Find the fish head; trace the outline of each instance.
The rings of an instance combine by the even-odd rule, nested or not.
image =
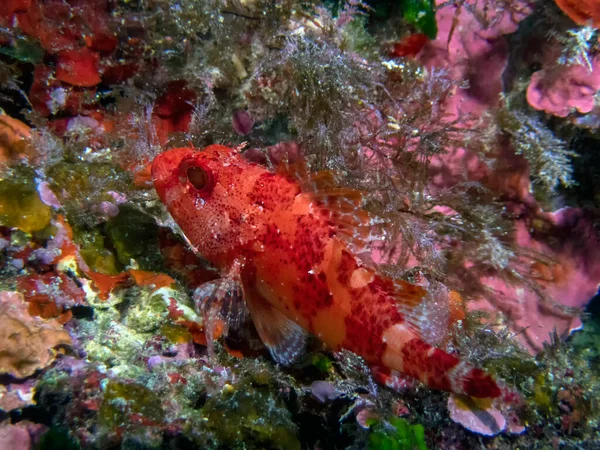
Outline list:
[[[223,146],[211,146],[203,151],[192,148],[177,148],[168,150],[156,156],[152,163],[152,180],[155,188],[161,199],[166,205],[184,196],[194,196],[202,203],[210,199],[216,180],[216,174],[227,164],[229,160],[234,158],[234,150]]]
[[[248,210],[247,194],[252,189],[248,176],[256,166],[241,157],[238,150],[218,145],[213,145],[201,150],[190,148],[179,148],[168,150],[158,155],[152,163],[152,178],[154,186],[161,200],[188,240],[199,253],[214,264],[219,265],[220,260],[244,239],[249,238],[247,228],[243,226],[243,218]]]

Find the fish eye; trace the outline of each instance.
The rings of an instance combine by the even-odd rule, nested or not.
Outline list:
[[[186,171],[187,179],[196,189],[201,190],[205,188],[207,184],[208,180],[208,175],[205,169],[201,167],[197,166],[189,166]]]
[[[194,158],[186,158],[179,164],[179,181],[185,186],[189,186],[193,188],[201,195],[208,195],[212,190],[215,182],[213,173],[201,163]]]

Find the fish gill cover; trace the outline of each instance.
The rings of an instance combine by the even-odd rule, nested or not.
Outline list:
[[[374,449],[471,448],[593,448],[598,447],[600,332],[596,295],[600,278],[598,252],[600,77],[599,18],[593,1],[508,0],[400,1],[133,0],[4,0],[0,10],[0,447],[13,449],[366,448]],[[230,184],[245,187],[257,173],[272,191],[224,192],[232,198],[254,195],[254,208],[280,211],[287,200],[311,209],[292,260],[277,259],[284,223],[253,223],[250,215],[207,215],[191,228],[153,187],[152,161],[166,161],[169,149],[184,148],[193,156],[215,143],[234,150],[230,169],[215,172],[222,179],[236,167],[246,167]],[[272,303],[258,308],[247,280],[279,282],[282,300],[293,289],[309,293],[296,308],[312,318],[289,323]],[[398,308],[374,310],[372,324],[356,311],[345,329],[325,307],[363,286],[379,306],[398,298]],[[228,258],[263,271],[261,276],[225,273],[210,249],[247,235],[260,225],[271,231],[250,248],[233,246]],[[349,272],[338,272],[339,287],[308,267],[305,282],[292,276],[320,247],[338,250]],[[185,168],[167,175],[188,189],[224,186],[187,160]],[[456,366],[496,381],[460,396]],[[375,352],[394,347],[403,352],[402,374],[373,364]],[[231,241],[194,238],[187,229],[224,232],[219,223],[236,230]],[[324,326],[311,328],[330,344],[335,336],[354,337],[336,348],[303,331],[317,311]],[[387,324],[394,330],[391,341],[383,342],[375,324]],[[283,331],[273,336],[263,317],[276,317]],[[405,342],[408,330],[419,338],[409,346]],[[194,196],[198,209],[207,200]]]

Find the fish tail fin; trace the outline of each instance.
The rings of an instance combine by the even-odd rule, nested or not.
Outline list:
[[[388,368],[401,372],[417,379],[432,388],[448,391],[477,398],[496,398],[502,395],[502,388],[491,375],[473,365],[430,345],[417,336],[405,322],[391,326],[384,334],[384,339],[388,346],[383,357],[383,362]]]

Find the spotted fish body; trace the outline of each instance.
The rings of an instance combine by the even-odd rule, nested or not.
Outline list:
[[[152,173],[155,187],[161,199],[195,250],[220,270],[224,278],[241,285],[244,298],[260,336],[277,360],[284,363],[293,361],[303,344],[303,330],[316,335],[334,350],[346,349],[360,355],[371,365],[384,370],[397,371],[421,381],[430,387],[481,398],[501,396],[501,389],[494,379],[483,371],[425,342],[420,335],[419,307],[429,294],[424,288],[403,281],[386,278],[356,256],[357,244],[368,237],[369,215],[356,208],[360,195],[355,191],[334,187],[330,174],[321,172],[310,176],[293,165],[282,165],[283,169],[273,173],[262,166],[245,160],[235,149],[214,145],[200,151],[188,148],[173,149],[159,155],[153,162]]]

